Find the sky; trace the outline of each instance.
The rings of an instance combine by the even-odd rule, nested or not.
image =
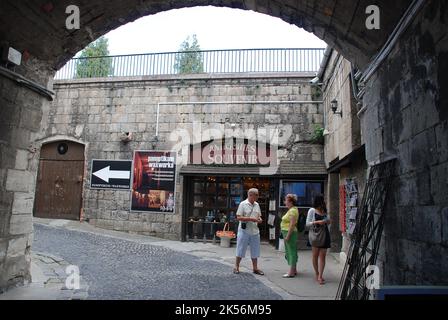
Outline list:
[[[277,18],[251,11],[226,8],[208,7],[194,7],[167,11],[144,17],[120,27],[110,32],[106,36],[109,40],[109,49],[111,55],[178,51],[181,43],[190,35],[196,34],[202,50],[223,49],[270,48],[326,48],[326,43],[306,31]]]

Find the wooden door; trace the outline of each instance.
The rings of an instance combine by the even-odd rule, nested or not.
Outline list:
[[[84,146],[70,141],[61,141],[48,144],[42,147],[37,182],[34,216],[44,218],[79,220],[81,211],[82,201],[82,194],[84,170]]]

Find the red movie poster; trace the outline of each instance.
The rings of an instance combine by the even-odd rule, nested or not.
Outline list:
[[[132,198],[131,211],[160,212],[174,212],[175,200],[175,183],[176,161],[176,153],[168,151],[135,151],[133,162],[133,175]]]

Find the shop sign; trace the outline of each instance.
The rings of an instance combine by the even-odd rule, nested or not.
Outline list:
[[[213,141],[197,145],[191,146],[190,159],[190,164],[215,165],[268,165],[275,159],[274,163],[276,163],[276,159],[271,158],[271,154],[270,145],[246,140],[230,139],[230,141],[225,140]]]

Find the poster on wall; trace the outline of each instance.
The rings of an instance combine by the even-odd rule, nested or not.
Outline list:
[[[175,184],[176,162],[176,153],[169,151],[135,151],[133,162],[133,177],[132,190],[131,211],[136,211],[164,213],[174,212],[175,200]]]

